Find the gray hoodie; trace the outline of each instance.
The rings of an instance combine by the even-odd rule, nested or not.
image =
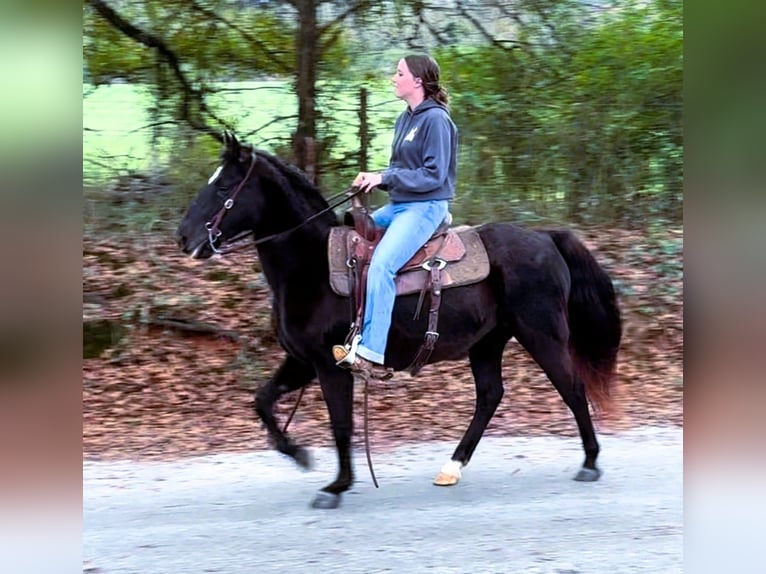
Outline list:
[[[457,149],[457,129],[445,107],[430,99],[426,99],[412,111],[408,107],[398,118],[395,124],[392,151],[389,167],[382,172],[382,188],[387,190],[392,202],[421,201],[439,199],[450,199],[454,196],[456,177]]]

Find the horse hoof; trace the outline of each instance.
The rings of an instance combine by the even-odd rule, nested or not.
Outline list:
[[[462,476],[461,469],[463,465],[461,462],[454,460],[450,460],[443,465],[433,482],[434,485],[441,486],[451,486],[458,483]]]
[[[598,480],[601,475],[601,471],[598,469],[593,469],[582,467],[574,478],[575,481],[589,482],[593,482]]]
[[[311,508],[322,509],[334,509],[338,507],[340,503],[341,497],[339,494],[334,494],[324,491],[319,491],[311,504]]]
[[[310,470],[313,466],[313,459],[311,454],[309,450],[303,447],[297,447],[293,457],[295,461],[298,466],[305,470]]]
[[[439,486],[452,486],[458,483],[461,477],[452,474],[448,474],[444,472],[439,472],[432,484]]]

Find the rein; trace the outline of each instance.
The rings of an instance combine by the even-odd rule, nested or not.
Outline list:
[[[287,230],[280,232],[255,240],[253,245],[258,245],[274,239],[280,236],[290,234],[328,212],[333,210],[346,202],[350,200],[361,192],[361,188],[355,188],[350,186],[341,192],[333,196],[327,200],[329,204],[327,207],[314,214],[299,224]]]
[[[234,205],[235,200],[250,178],[258,157],[254,151],[251,155],[251,161],[245,176],[231,195],[225,201],[222,208],[218,211],[211,221],[205,222],[209,244],[214,253],[221,254],[228,253],[239,249],[239,246],[227,249],[220,249],[216,247],[215,242],[223,234],[219,227],[224,216]],[[295,231],[350,200],[360,193],[361,189],[350,186],[341,192],[327,199],[329,205],[292,228],[264,237],[255,240],[253,244],[258,245],[275,239],[283,235],[289,234]],[[246,231],[231,239],[230,243],[240,240],[250,235],[252,231]]]
[[[379,485],[375,474],[371,457],[369,434],[369,408],[368,404],[369,392],[369,378],[365,378],[364,383],[364,431],[365,449],[368,466],[374,486],[379,489]],[[282,433],[286,434],[289,426],[295,415],[306,390],[307,386],[302,387],[293,407],[291,412],[282,429]]]

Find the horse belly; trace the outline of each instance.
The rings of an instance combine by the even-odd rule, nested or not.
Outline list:
[[[487,283],[483,282],[475,285],[443,290],[437,326],[439,337],[429,362],[461,359],[467,356],[470,348],[497,326],[498,309],[496,300]],[[426,294],[417,319],[413,319],[418,303],[418,295],[397,298],[386,353],[386,362],[395,368],[405,368],[412,360],[417,353],[424,339],[428,326],[428,318],[430,303],[430,294]]]

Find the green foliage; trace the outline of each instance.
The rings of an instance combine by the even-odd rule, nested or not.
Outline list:
[[[669,3],[660,11],[659,6],[629,1],[624,3],[620,11],[607,16],[598,27],[582,35],[571,67],[578,72],[566,86],[574,105],[567,109],[567,121],[570,129],[567,152],[572,170],[582,182],[595,181],[600,186],[596,191],[611,200],[618,218],[633,218],[642,212],[646,202],[659,196],[667,211],[680,210],[682,166],[681,148],[682,38],[681,3]],[[588,142],[589,148],[583,148],[582,141]]]
[[[142,232],[172,233],[183,214],[184,208],[195,195],[215,167],[221,144],[211,139],[198,137],[188,132],[181,136],[187,143],[182,147],[175,147],[169,150],[169,160],[156,163],[147,162],[141,170],[127,169],[105,185],[99,179],[84,188],[83,225],[86,234],[125,234],[133,231]]]
[[[91,84],[98,85],[109,82],[117,78],[139,81],[150,70],[155,58],[152,50],[138,45],[122,33],[98,18],[94,18],[90,11],[85,10],[83,21],[83,39],[84,79]]]
[[[682,26],[680,2],[641,3],[628,0],[589,21],[572,17],[571,3],[561,3],[545,19],[526,27],[520,38],[529,43],[509,52],[494,45],[449,47],[436,52],[453,96],[453,114],[461,130],[460,180],[471,182],[469,201],[497,203],[489,211],[535,212],[540,216],[586,222],[593,219],[634,222],[643,216],[679,219],[681,211],[682,167],[681,97],[682,89]]]
[[[117,322],[104,319],[97,321],[83,322],[83,359],[87,359],[99,357],[105,350],[118,344],[125,334],[125,329]]]
[[[281,17],[268,7],[260,7],[256,10],[242,10],[237,3],[226,0],[212,0],[192,2],[181,0],[140,0],[129,3],[114,3],[114,8],[137,28],[162,40],[179,59],[197,87],[203,87],[209,83],[234,79],[263,77],[272,74],[282,74],[290,70],[293,59],[294,22]],[[85,78],[92,84],[98,85],[120,77],[132,82],[143,82],[154,79],[159,61],[154,50],[146,47],[117,30],[86,5],[83,20]]]
[[[680,221],[683,168],[682,105],[682,3],[677,0],[614,0],[600,8],[573,0],[461,3],[485,29],[482,33],[465,14],[430,9],[421,2],[405,0],[365,4],[352,16],[322,32],[316,90],[317,135],[322,188],[332,194],[346,186],[358,168],[359,127],[358,100],[360,87],[369,87],[370,169],[381,169],[387,161],[393,121],[404,105],[392,97],[389,79],[398,58],[410,51],[430,50],[440,62],[444,80],[452,98],[451,111],[460,130],[459,191],[453,206],[459,220],[475,223],[497,218],[532,223],[584,223],[609,221],[640,226],[660,220]],[[275,1],[252,10],[230,0],[165,1],[144,0],[114,5],[137,26],[163,39],[183,63],[182,69],[216,117],[234,127],[246,139],[291,160],[291,135],[296,126],[297,100],[293,93],[296,27],[295,8],[288,2]],[[125,177],[132,168],[167,179],[171,185],[148,200],[113,204],[113,192],[86,193],[94,216],[108,205],[117,227],[154,228],[174,219],[177,204],[185,204],[213,167],[219,144],[177,122],[184,98],[172,71],[151,51],[120,34],[86,8],[84,20],[85,77],[97,85],[120,77],[147,88],[134,112],[115,114],[104,134],[121,121],[136,128],[152,124],[149,153],[135,151],[146,144],[146,131],[114,139],[103,145],[112,155],[101,163]],[[322,2],[322,27],[356,2]],[[84,133],[86,159],[101,144],[96,132]],[[425,21],[441,38],[409,35]],[[86,104],[84,125],[92,128],[93,110]],[[127,207],[135,210],[121,221],[116,212]],[[85,175],[108,173],[88,164]],[[489,42],[487,31],[504,42]],[[267,81],[287,87],[272,90]]]

